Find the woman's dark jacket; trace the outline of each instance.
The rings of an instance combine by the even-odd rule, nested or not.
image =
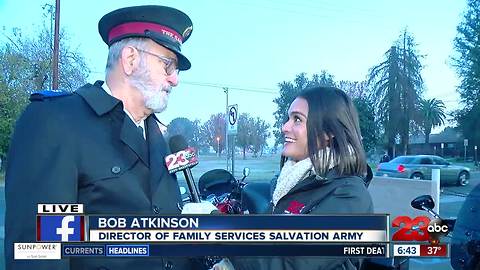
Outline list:
[[[317,179],[317,175],[312,175],[301,181],[289,191],[289,193],[280,199],[275,207],[271,207],[271,213],[276,214],[316,214],[320,215],[337,214],[366,214],[373,213],[373,207],[372,200],[369,193],[366,188],[365,182],[363,178],[355,176],[338,176],[334,170],[331,170],[325,179]],[[237,257],[230,258],[236,270],[244,270],[251,269],[278,270],[341,269],[360,269],[361,259],[353,258],[332,258],[310,257]]]

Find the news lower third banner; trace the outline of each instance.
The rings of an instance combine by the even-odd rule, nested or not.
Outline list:
[[[303,216],[285,215],[278,216],[218,215],[184,216],[151,216],[147,217],[101,216],[89,216],[89,242],[167,242],[204,243],[208,242],[237,244],[241,242],[274,243],[307,243],[330,242],[387,242],[387,221],[385,216],[317,216],[307,215]]]
[[[51,257],[100,256],[115,256],[119,257],[132,256],[146,257],[157,256],[300,256],[320,256],[389,257],[389,215],[340,215],[328,216],[306,215],[192,215],[158,216],[90,216],[77,212],[60,214],[56,211],[48,211],[51,207],[37,214],[37,243],[16,243],[15,250],[20,259],[25,259],[30,253],[34,254],[30,259],[45,259],[45,252],[56,253]]]

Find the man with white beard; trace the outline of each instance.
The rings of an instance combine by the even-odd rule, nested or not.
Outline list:
[[[173,258],[161,257],[130,257],[121,259],[102,256],[98,257],[75,257],[58,260],[14,260],[14,243],[36,242],[36,225],[37,203],[83,204],[85,214],[124,215],[155,215],[180,214],[181,200],[177,179],[168,173],[164,159],[168,152],[166,143],[159,129],[155,114],[164,111],[173,88],[178,84],[178,71],[190,69],[190,61],[180,52],[181,45],[189,38],[192,31],[192,23],[189,17],[177,9],[161,6],[137,6],[115,10],[104,16],[99,23],[99,31],[103,41],[110,47],[106,68],[106,82],[99,81],[83,86],[73,93],[49,92],[32,94],[31,103],[18,120],[10,147],[6,175],[6,218],[5,249],[7,269],[191,269],[190,260],[180,257]]]

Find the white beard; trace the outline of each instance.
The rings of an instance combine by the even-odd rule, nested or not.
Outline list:
[[[144,98],[145,106],[150,109],[155,113],[159,113],[164,111],[167,107],[169,94],[165,91],[171,92],[171,86],[163,87],[163,86],[159,89],[154,87],[152,81],[150,77],[150,71],[146,66],[144,61],[142,60],[139,65],[139,69],[132,74],[130,79],[130,83],[141,92]]]

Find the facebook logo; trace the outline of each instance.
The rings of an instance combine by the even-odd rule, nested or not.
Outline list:
[[[41,216],[37,216],[37,241],[56,241],[60,242],[79,241],[84,241],[84,216],[67,215],[59,216],[46,215]]]

